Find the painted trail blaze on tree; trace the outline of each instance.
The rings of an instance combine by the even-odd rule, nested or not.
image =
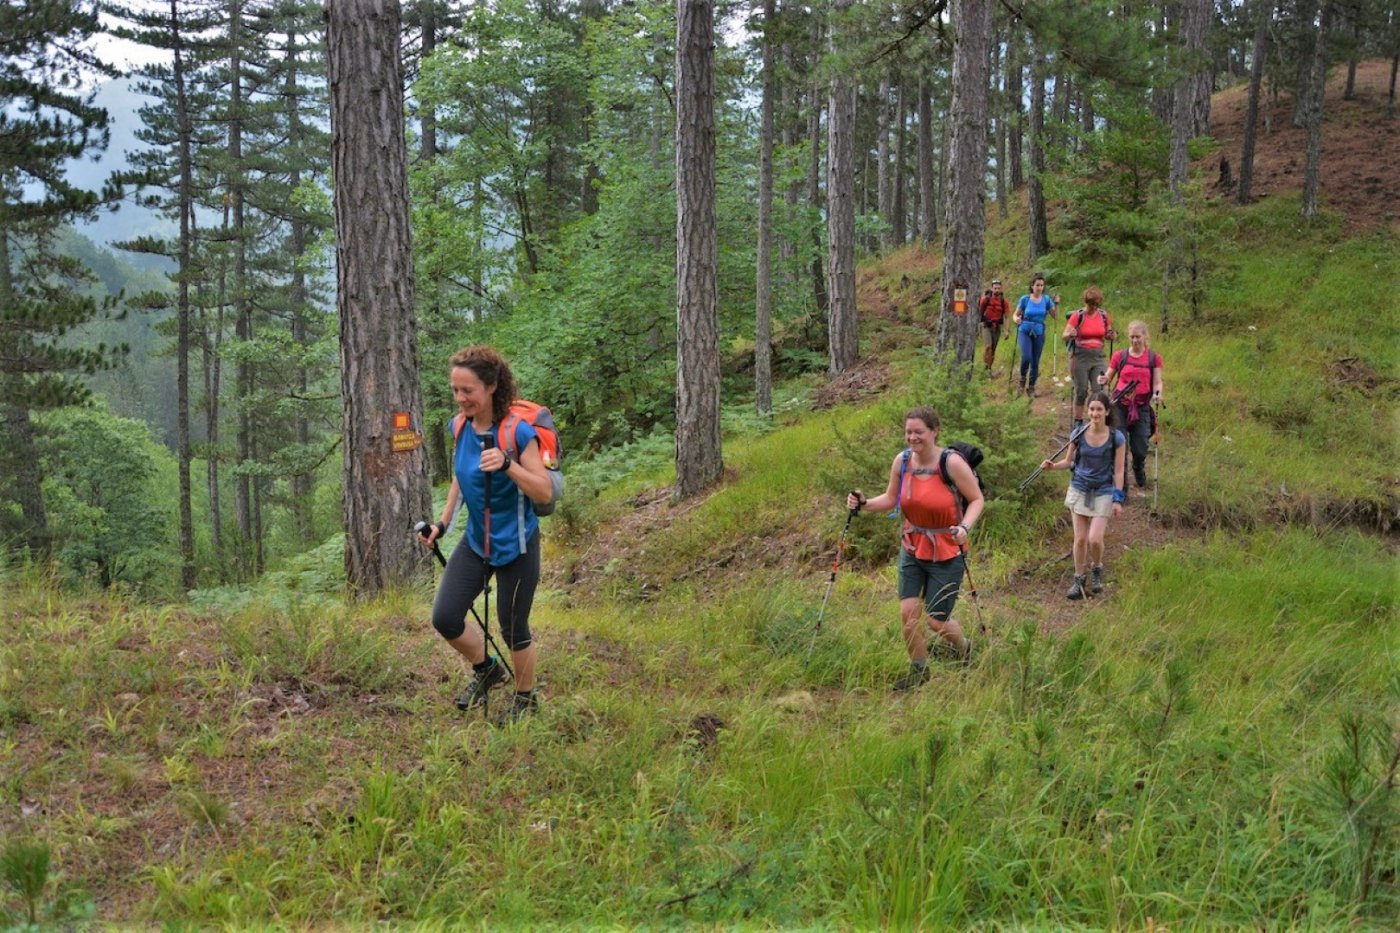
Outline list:
[[[393,412],[421,412],[414,311],[414,284],[409,221],[398,3],[387,0],[338,0],[328,5],[328,65],[331,100],[332,151],[344,437],[344,506],[347,579],[355,594],[368,597],[410,577],[419,561],[411,537],[412,524],[432,510],[424,449],[396,452],[392,450]]]

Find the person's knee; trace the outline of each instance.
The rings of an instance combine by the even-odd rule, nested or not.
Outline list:
[[[433,627],[444,639],[451,641],[460,637],[465,632],[465,616],[446,612],[435,609],[432,618]]]
[[[511,651],[520,651],[529,647],[533,642],[533,637],[527,619],[511,619],[507,625],[503,626],[503,635]]]

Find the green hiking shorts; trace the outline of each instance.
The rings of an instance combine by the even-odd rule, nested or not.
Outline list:
[[[1077,348],[1074,353],[1072,365],[1072,373],[1074,405],[1083,407],[1091,394],[1101,390],[1096,379],[1107,371],[1104,349],[1089,349]]]
[[[947,560],[938,562],[920,560],[901,548],[898,564],[898,595],[901,600],[922,596],[926,613],[938,622],[946,621],[951,615],[957,600],[961,580],[964,574],[965,558],[962,554]]]

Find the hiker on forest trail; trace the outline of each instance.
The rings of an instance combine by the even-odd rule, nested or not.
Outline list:
[[[1055,311],[1055,301],[1044,293],[1046,282],[1044,275],[1037,273],[1032,280],[1029,294],[1023,295],[1018,301],[1014,319],[1018,326],[1017,334],[1018,346],[1021,357],[1019,387],[1029,397],[1034,397],[1039,373],[1041,356],[1044,350],[1047,320],[1053,319]]]
[[[1002,282],[998,279],[992,279],[990,291],[985,292],[979,302],[979,308],[984,337],[984,364],[986,371],[990,374],[993,365],[998,344],[1002,338],[1005,320],[1010,310],[1009,305],[1002,291]]]
[[[1089,286],[1083,293],[1084,306],[1068,316],[1062,336],[1070,350],[1073,391],[1073,427],[1078,428],[1083,422],[1083,410],[1090,391],[1102,383],[1100,379],[1106,368],[1105,342],[1116,338],[1109,315],[1102,309],[1103,293],[1097,286]]]
[[[1150,349],[1147,324],[1135,319],[1128,325],[1129,347],[1114,353],[1106,372],[1097,379],[1100,384],[1111,390],[1117,385],[1136,380],[1139,388],[1137,392],[1120,400],[1116,406],[1116,422],[1126,433],[1132,458],[1132,466],[1135,483],[1141,489],[1147,485],[1146,466],[1149,442],[1156,434],[1156,407],[1162,403],[1163,381],[1161,356]]]
[[[904,417],[906,448],[892,460],[886,491],[868,500],[858,489],[848,495],[846,505],[849,510],[899,510],[904,521],[898,567],[898,595],[903,635],[911,664],[910,672],[895,683],[894,691],[907,691],[929,680],[929,651],[924,625],[940,638],[949,656],[964,661],[970,658],[970,644],[958,623],[951,618],[965,571],[965,555],[970,531],[983,511],[984,499],[971,465],[955,450],[938,446],[940,419],[935,410],[926,406],[913,409]]]
[[[498,721],[510,722],[535,711],[539,701],[534,689],[537,650],[528,624],[540,573],[540,528],[534,504],[549,502],[554,492],[533,426],[516,418],[512,445],[501,441],[500,430],[518,393],[509,363],[492,347],[474,346],[459,351],[451,359],[450,379],[454,399],[465,421],[454,445],[453,477],[441,519],[423,537],[424,546],[432,548],[449,526],[460,498],[468,512],[466,532],[448,560],[433,607],[432,622],[436,630],[473,668],[472,680],[456,704],[467,711],[486,704],[488,692],[508,678],[502,660],[488,653],[482,629],[466,625],[468,610],[494,574],[497,582],[499,627],[511,653],[517,693]]]
[[[1099,391],[1089,401],[1087,408],[1088,424],[1068,447],[1060,461],[1043,460],[1042,470],[1072,469],[1064,506],[1071,512],[1074,532],[1073,554],[1074,566],[1073,582],[1066,595],[1071,600],[1083,599],[1088,594],[1096,595],[1103,590],[1103,568],[1104,536],[1109,517],[1120,515],[1124,499],[1124,467],[1126,440],[1121,432],[1112,426],[1113,415],[1109,396]]]

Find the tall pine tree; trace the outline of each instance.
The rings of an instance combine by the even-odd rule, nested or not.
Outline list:
[[[33,553],[47,554],[49,535],[34,447],[33,411],[83,402],[88,390],[74,374],[90,373],[110,364],[121,348],[79,346],[71,338],[72,332],[105,311],[107,305],[86,293],[95,276],[80,264],[58,253],[54,241],[63,226],[93,215],[114,190],[99,194],[77,188],[66,179],[66,161],[104,150],[108,140],[106,112],[92,105],[92,92],[77,89],[107,70],[83,48],[99,27],[96,13],[73,0],[31,0],[0,5],[0,542],[23,542]]]

